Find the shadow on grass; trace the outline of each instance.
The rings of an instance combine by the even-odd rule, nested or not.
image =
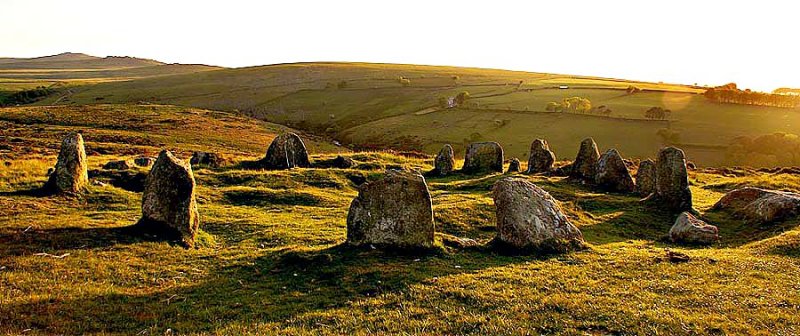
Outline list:
[[[281,250],[269,252],[246,262],[213,270],[210,276],[180,287],[143,295],[131,294],[112,294],[65,300],[49,300],[0,306],[0,323],[14,330],[34,328],[53,333],[86,333],[103,332],[133,334],[146,330],[162,333],[167,327],[178,333],[210,332],[236,322],[284,323],[307,313],[341,308],[348,309],[361,309],[354,302],[388,293],[403,295],[411,285],[430,283],[440,277],[531,260],[531,257],[519,257],[467,251],[454,256],[438,252],[409,255],[382,252],[378,250],[357,249],[339,245],[323,249],[304,252]]]
[[[144,234],[135,225],[109,228],[91,228],[71,227],[48,229],[34,229],[17,233],[12,235],[0,236],[0,244],[4,247],[0,253],[0,256],[16,256],[34,253],[81,249],[98,249],[112,247],[122,244],[131,244],[146,241],[161,241],[165,240],[154,235]]]

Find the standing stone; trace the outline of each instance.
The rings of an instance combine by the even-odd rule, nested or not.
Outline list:
[[[654,161],[650,159],[647,159],[639,164],[638,170],[636,176],[636,189],[639,194],[643,196],[648,196],[654,192],[656,188],[656,165]]]
[[[548,193],[532,183],[520,178],[507,177],[500,180],[493,187],[493,197],[496,208],[497,222],[497,238],[501,243],[517,249],[551,250],[563,251],[582,244],[583,238],[581,231],[568,220],[557,201]]]
[[[508,173],[513,173],[520,172],[521,170],[520,166],[521,164],[518,158],[513,158],[511,159],[510,160],[509,166],[507,172]]]
[[[434,224],[431,198],[427,185],[423,176],[412,172],[393,170],[388,170],[381,180],[365,183],[360,186],[358,196],[352,201],[347,218],[347,243],[353,245],[372,245],[384,247],[394,247],[403,249],[420,248],[431,248],[434,244]]]
[[[55,167],[48,181],[45,185],[45,189],[51,190],[60,193],[79,193],[85,190],[88,184],[88,167],[86,154],[82,135],[78,133],[70,133],[63,139]]]
[[[692,209],[692,196],[689,186],[685,155],[682,150],[674,147],[668,147],[662,149],[659,154],[656,164],[656,191],[649,199],[655,202],[655,205],[676,212],[688,211]]]
[[[495,142],[483,142],[479,143],[472,143],[467,147],[464,165],[462,169],[463,172],[469,174],[496,172],[503,172],[503,165],[504,157],[503,150],[499,143]]]
[[[546,140],[540,139],[535,139],[530,146],[530,154],[528,162],[527,174],[531,174],[547,172],[551,171],[556,158],[554,153],[550,150],[549,145]]]
[[[580,148],[575,160],[572,165],[571,177],[581,179],[585,181],[594,181],[596,166],[600,156],[595,141],[591,138],[586,138],[581,143]]]
[[[445,176],[453,172],[455,168],[455,163],[453,147],[449,144],[445,144],[442,148],[437,155],[434,161],[434,169],[430,173],[431,175],[436,176]]]
[[[300,137],[293,133],[285,133],[276,137],[268,148],[266,155],[262,160],[264,166],[268,169],[289,169],[297,167],[310,167],[310,163],[305,145]]]
[[[718,229],[717,227],[706,223],[687,212],[683,212],[678,217],[669,232],[670,239],[674,242],[693,244],[711,244],[719,240]]]
[[[142,218],[139,224],[150,230],[166,235],[170,238],[180,239],[183,243],[190,247],[194,246],[195,239],[199,226],[199,217],[195,195],[195,181],[190,164],[178,159],[170,152],[164,149],[159,155],[146,179],[142,199]]]
[[[619,153],[616,149],[609,149],[599,159],[596,169],[595,182],[597,185],[610,191],[625,192],[633,192],[636,188],[632,177],[625,163]]]

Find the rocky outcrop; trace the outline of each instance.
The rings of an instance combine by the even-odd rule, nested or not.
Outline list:
[[[587,138],[581,142],[579,151],[574,162],[572,164],[572,170],[570,176],[579,179],[586,181],[593,182],[595,178],[596,168],[599,158],[599,154],[597,146],[595,142],[592,138]]]
[[[306,148],[302,140],[297,134],[291,133],[285,133],[276,137],[270,145],[265,156],[261,161],[264,167],[268,169],[289,169],[297,167],[309,167],[311,166]]]
[[[656,166],[654,160],[648,159],[639,164],[638,170],[636,176],[636,189],[637,193],[643,196],[648,196],[654,192],[656,188]]]
[[[545,173],[551,171],[556,158],[554,153],[550,150],[549,145],[546,140],[540,139],[535,139],[530,146],[530,152],[526,174]]]
[[[196,235],[199,229],[199,217],[195,195],[195,181],[190,165],[184,161],[177,159],[171,152],[164,150],[159,155],[146,179],[142,199],[142,218],[138,225],[156,234],[162,234],[169,238],[178,239],[190,247],[194,246]]]
[[[608,191],[625,192],[633,192],[635,188],[635,184],[631,175],[627,168],[625,163],[616,149],[609,149],[599,158],[596,169],[595,176],[595,183],[600,187]]]
[[[466,150],[466,154],[464,164],[462,171],[467,174],[472,174],[498,172],[503,172],[503,166],[504,156],[502,147],[496,142],[482,142],[480,143],[473,143],[468,146]]]
[[[393,170],[389,170],[381,180],[364,183],[359,188],[359,194],[351,203],[347,219],[347,243],[355,246],[370,245],[388,248],[410,249],[419,248],[431,248],[434,244],[434,225],[431,198],[424,176],[412,172]]]
[[[711,244],[719,240],[718,229],[717,227],[706,223],[688,212],[683,212],[678,217],[669,231],[670,238],[673,242],[691,244]]]
[[[521,170],[520,163],[519,159],[515,158],[511,158],[513,159],[510,159],[509,166],[507,170],[507,173],[513,173],[520,172]]]
[[[791,218],[800,215],[800,194],[779,191],[747,187],[731,191],[723,196],[713,207],[714,210],[725,210],[731,212],[753,224],[765,224],[779,221]]]
[[[548,250],[563,251],[583,244],[583,237],[581,231],[569,221],[563,212],[558,202],[550,194],[524,179],[511,177],[500,179],[493,187],[493,197],[496,208],[497,222],[497,241],[504,245],[517,249]]]
[[[668,147],[660,150],[656,165],[656,191],[647,199],[652,205],[676,212],[688,211],[692,209],[692,196],[689,186],[685,155],[683,151],[674,147]]]
[[[46,190],[58,193],[79,193],[85,190],[88,184],[88,166],[83,137],[78,133],[70,133],[63,139],[58,157],[57,162],[45,186]]]
[[[454,171],[455,167],[455,163],[454,152],[452,146],[446,143],[442,148],[437,155],[434,161],[434,169],[428,175],[435,176],[445,176],[450,174]]]

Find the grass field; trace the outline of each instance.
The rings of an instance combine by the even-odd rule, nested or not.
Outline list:
[[[703,88],[676,84],[648,83],[614,79],[483,69],[385,64],[345,63],[299,63],[221,70],[89,85],[78,88],[66,99],[54,97],[39,104],[64,104],[123,103],[144,101],[239,112],[251,116],[330,137],[358,149],[397,148],[435,153],[444,142],[453,144],[458,155],[463,155],[464,139],[498,139],[511,156],[525,158],[531,141],[538,137],[546,137],[560,158],[572,157],[580,140],[588,136],[594,136],[602,148],[616,147],[623,155],[638,158],[653,157],[656,150],[667,142],[657,132],[663,129],[679,134],[678,144],[686,150],[690,159],[702,166],[740,165],[745,163],[726,157],[726,149],[733,139],[740,136],[758,136],[777,132],[796,133],[800,124],[800,109],[775,108],[713,103],[702,97]],[[612,110],[611,116],[561,115],[545,114],[546,103],[574,96],[588,97],[595,106],[604,105]],[[469,92],[471,97],[465,106],[445,111],[432,111],[440,97],[451,97],[463,91]],[[643,112],[652,107],[660,107],[672,110],[670,121],[646,120]],[[625,89],[632,85],[644,91],[628,95]],[[407,78],[411,85],[403,86],[399,77]]]
[[[189,250],[164,242],[127,235],[123,228],[138,221],[141,194],[106,185],[92,185],[90,192],[79,198],[39,196],[30,191],[44,183],[46,170],[54,163],[59,138],[68,131],[83,130],[92,170],[110,160],[154,153],[168,147],[185,159],[193,149],[224,152],[239,161],[259,158],[280,126],[221,112],[171,106],[137,105],[100,105],[96,106],[0,108],[0,149],[0,254],[0,334],[289,334],[328,335],[381,333],[404,334],[631,334],[666,335],[723,334],[790,335],[800,333],[800,233],[797,219],[757,228],[708,209],[725,191],[750,185],[800,192],[800,178],[795,175],[736,170],[732,172],[690,171],[690,181],[697,209],[721,231],[721,243],[705,248],[680,247],[663,241],[674,216],[644,208],[636,197],[604,193],[555,177],[526,177],[560,200],[568,216],[582,230],[591,249],[558,256],[507,255],[484,248],[459,248],[450,243],[454,236],[473,238],[484,244],[494,236],[494,209],[489,189],[503,174],[428,179],[441,249],[421,256],[344,248],[346,208],[357,193],[354,178],[376,179],[388,167],[430,170],[431,159],[410,158],[383,152],[349,152],[304,134],[314,162],[330,158],[341,152],[359,163],[355,169],[297,169],[289,171],[248,170],[235,163],[225,167],[195,169],[204,246]],[[667,248],[691,255],[691,262],[675,264],[664,260]],[[442,114],[473,113],[468,119],[479,119],[483,111],[449,111]],[[433,112],[421,118],[442,118]]]

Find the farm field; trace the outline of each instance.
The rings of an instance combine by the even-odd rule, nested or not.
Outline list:
[[[796,134],[800,123],[800,109],[713,103],[702,96],[704,88],[677,84],[651,83],[602,78],[470,68],[358,63],[296,63],[267,66],[219,70],[80,86],[68,97],[54,97],[43,100],[37,104],[79,105],[83,104],[147,102],[170,104],[236,112],[334,139],[355,149],[400,149],[434,154],[444,143],[452,143],[458,156],[463,156],[465,143],[483,139],[499,141],[509,155],[525,159],[531,140],[546,137],[559,158],[572,158],[581,139],[592,135],[602,148],[617,148],[625,157],[642,158],[652,157],[659,148],[669,143],[683,147],[690,160],[701,166],[728,166],[749,164],[729,155],[728,148],[736,138],[744,136],[754,137],[776,133]],[[589,99],[594,107],[602,106],[612,111],[608,115],[547,112],[545,108],[548,103],[575,96]],[[469,92],[469,99],[460,106],[448,109],[439,108],[439,99],[456,96],[459,92]],[[654,106],[673,111],[667,120],[646,119],[643,113]],[[630,85],[642,90],[634,93],[625,91]]]
[[[344,247],[347,208],[357,193],[356,181],[378,179],[386,168],[431,170],[433,158],[386,151],[352,151],[310,134],[300,132],[315,164],[343,154],[357,162],[351,170],[318,166],[280,171],[253,169],[241,164],[262,157],[270,141],[287,127],[226,112],[181,106],[145,104],[100,104],[85,106],[31,106],[0,109],[0,271],[0,334],[167,334],[230,335],[453,334],[667,334],[672,335],[709,334],[790,335],[800,333],[800,263],[800,233],[797,219],[756,227],[709,208],[727,191],[746,186],[800,192],[800,177],[796,174],[745,169],[699,169],[688,172],[695,207],[704,219],[720,228],[721,242],[707,247],[681,247],[664,240],[675,216],[645,207],[636,196],[603,192],[556,176],[519,176],[537,184],[559,200],[568,218],[580,228],[590,248],[561,255],[519,255],[504,253],[484,245],[496,235],[491,186],[507,174],[461,175],[429,179],[439,247],[424,253],[399,253]],[[85,138],[90,170],[98,170],[108,161],[154,154],[166,147],[185,160],[194,150],[225,153],[232,161],[221,167],[194,167],[202,233],[198,249],[190,249],[125,231],[141,216],[141,193],[107,183],[92,183],[88,192],[79,197],[41,195],[37,193],[55,159],[60,140],[67,132],[80,130]],[[456,110],[413,116],[401,114],[374,121],[406,125],[397,132],[416,132],[407,120],[387,122],[393,118],[442,118],[461,113],[478,124],[486,111]],[[597,119],[589,116],[537,114],[537,123],[582,123]],[[690,255],[690,262],[674,263],[667,259],[667,250]],[[476,240],[481,246],[467,248],[458,243],[462,237]],[[556,137],[552,138],[577,148],[577,140]],[[539,131],[513,125],[519,133]],[[485,133],[489,141],[501,133]]]

